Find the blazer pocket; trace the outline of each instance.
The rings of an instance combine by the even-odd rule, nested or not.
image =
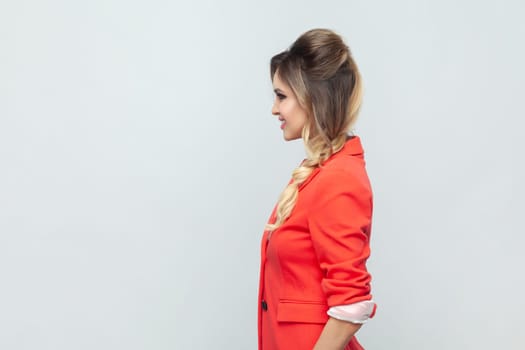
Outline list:
[[[320,301],[302,301],[280,300],[277,309],[277,322],[315,323],[323,324],[327,322],[328,318],[327,312],[328,308],[324,302]]]

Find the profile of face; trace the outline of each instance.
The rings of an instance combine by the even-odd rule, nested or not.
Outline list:
[[[275,99],[272,108],[272,114],[279,117],[277,118],[281,123],[281,128],[283,131],[283,136],[286,141],[294,140],[302,137],[302,131],[307,119],[307,112],[300,105],[295,94],[288,84],[281,80],[277,72],[275,73],[273,79],[273,86],[275,94]]]

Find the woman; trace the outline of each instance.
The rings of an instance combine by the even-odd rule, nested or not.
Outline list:
[[[369,275],[365,263],[370,254],[369,244],[372,213],[372,193],[366,170],[360,138],[348,135],[359,111],[362,89],[358,70],[348,48],[336,33],[324,29],[315,29],[302,34],[289,49],[273,57],[271,61],[271,76],[276,96],[272,110],[273,115],[278,116],[285,141],[303,138],[307,157],[294,171],[290,182],[283,192],[270,218],[262,239],[259,296],[259,350],[302,350],[363,349],[353,335],[375,312],[375,304],[372,300]]]

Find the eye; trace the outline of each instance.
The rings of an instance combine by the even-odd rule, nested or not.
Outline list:
[[[276,93],[277,98],[280,100],[283,100],[287,97],[281,93]]]

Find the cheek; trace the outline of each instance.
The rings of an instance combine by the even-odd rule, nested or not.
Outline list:
[[[293,112],[293,118],[295,123],[297,124],[304,125],[307,119],[306,114],[302,108],[295,108]]]
[[[290,110],[290,105],[284,101],[280,103],[279,109],[280,115],[281,115],[286,118],[293,115]]]
[[[288,120],[289,120],[296,124],[302,122],[304,118],[303,116],[302,109],[298,107],[300,106],[294,105],[290,106],[289,105],[287,109],[286,107],[286,115],[288,116]]]

